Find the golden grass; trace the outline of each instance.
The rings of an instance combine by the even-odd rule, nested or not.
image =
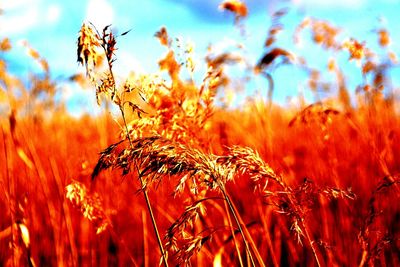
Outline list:
[[[296,57],[285,49],[274,46],[280,23],[271,26],[265,44],[268,50],[254,68],[256,75],[263,73],[269,83],[268,100],[251,100],[243,107],[229,110],[214,103],[217,92],[231,80],[223,67],[241,60],[228,53],[206,56],[208,70],[201,85],[181,79],[184,65],[191,74],[195,69],[189,51],[186,55],[186,64],[180,64],[174,42],[163,27],[156,35],[167,50],[166,56],[159,61],[159,67],[170,75],[168,81],[154,75],[134,76],[119,84],[114,80],[113,67],[117,38],[108,27],[98,32],[93,25],[83,24],[78,41],[78,61],[85,65],[88,78],[96,90],[97,99],[114,105],[121,116],[113,119],[107,112],[98,117],[90,116],[74,119],[63,110],[62,103],[52,102],[54,83],[48,75],[36,80],[48,85],[35,87],[46,92],[44,101],[27,102],[16,90],[29,94],[30,89],[17,87],[19,80],[8,73],[5,61],[0,72],[9,105],[9,114],[1,118],[0,165],[0,266],[152,266],[157,265],[234,266],[396,266],[400,264],[399,200],[400,166],[400,117],[396,108],[398,96],[385,91],[387,75],[379,63],[373,61],[373,52],[356,40],[341,42],[337,40],[338,29],[326,22],[306,18],[294,33],[296,37],[309,26],[315,43],[327,49],[348,53],[361,63],[360,72],[366,79],[354,96],[358,102],[352,105],[341,67],[331,60],[327,68],[337,77],[337,96],[294,107],[281,107],[273,103],[273,76],[269,69],[278,57],[283,57],[286,63],[293,63]],[[310,72],[310,89],[317,95],[322,84],[319,74],[302,61],[298,66]],[[224,1],[221,8],[234,12],[237,19],[248,14],[241,1]],[[378,33],[380,45],[386,48],[390,39],[386,30],[382,29]],[[43,71],[49,73],[47,62],[34,52],[33,58],[46,66]],[[5,52],[12,48],[8,41],[3,40],[0,49]],[[282,10],[274,15],[276,20],[285,15]]]
[[[236,112],[231,114],[224,111],[217,118],[224,118],[223,122],[215,121],[213,131],[225,133],[215,135],[216,149],[222,153],[224,146],[238,145],[258,147],[260,157],[279,173],[283,174],[288,184],[292,187],[302,214],[308,225],[308,232],[317,243],[325,263],[357,265],[363,262],[397,265],[398,231],[397,218],[399,210],[398,199],[399,146],[399,132],[398,115],[386,112],[380,116],[371,116],[369,107],[354,111],[352,122],[348,116],[336,115],[329,127],[330,138],[326,141],[324,133],[319,127],[297,123],[288,128],[291,116],[284,114],[275,116],[273,134],[267,135],[269,127],[251,113]],[[131,264],[130,256],[121,242],[125,243],[136,262],[140,265],[144,262],[158,263],[160,255],[155,249],[148,249],[156,243],[148,220],[143,220],[142,210],[146,210],[143,199],[134,194],[141,186],[133,179],[121,178],[119,172],[105,173],[92,183],[90,176],[97,162],[97,152],[102,149],[101,136],[107,135],[106,117],[94,119],[90,118],[78,120],[67,118],[34,126],[30,121],[18,120],[16,131],[20,137],[21,145],[29,156],[37,154],[32,171],[18,155],[7,127],[2,130],[1,152],[6,160],[1,163],[2,190],[7,193],[0,199],[4,214],[0,229],[7,229],[12,223],[11,213],[17,213],[15,220],[23,218],[30,232],[32,256],[38,265],[82,265],[90,262],[100,265],[103,261],[120,265]],[[291,208],[284,190],[275,188],[271,180],[265,189],[264,184],[248,178],[251,169],[225,185],[266,264],[314,264],[309,255],[308,244],[301,245],[296,238],[299,224],[294,224],[297,215]],[[198,201],[191,193],[195,188],[198,196],[204,194],[201,210],[195,213],[197,220],[190,219],[194,226],[183,230],[182,235],[192,243],[199,238],[213,237],[193,260],[192,264],[211,264],[223,247],[222,263],[227,264],[238,264],[238,254],[232,259],[230,251],[236,251],[233,239],[240,243],[240,237],[233,235],[228,226],[234,224],[228,216],[222,199],[199,184],[197,188],[182,187],[182,195],[172,196],[181,183],[182,177],[177,180],[160,174],[162,182],[158,183],[156,176],[149,182],[156,182],[150,192],[161,234],[166,232],[181,216],[187,210],[193,209]],[[102,196],[104,209],[118,235],[118,239],[107,231],[95,236],[96,226],[88,221],[76,210],[65,201],[63,188],[70,183],[72,178],[80,181]],[[1,241],[3,264],[12,254],[4,237]],[[9,186],[13,186],[16,193],[9,195]],[[160,150],[161,156],[167,154],[167,150]],[[299,233],[298,240],[304,240],[303,235]],[[28,140],[25,131],[31,133]],[[145,232],[148,240],[142,240]],[[183,248],[188,247],[190,243],[184,243]],[[240,244],[238,250],[244,250]]]

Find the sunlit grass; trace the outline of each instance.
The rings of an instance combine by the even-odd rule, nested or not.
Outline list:
[[[115,36],[110,27],[98,30],[92,24],[83,24],[79,34],[77,56],[87,75],[76,75],[70,79],[82,85],[91,84],[103,114],[99,116],[87,115],[74,119],[65,110],[64,103],[56,101],[57,81],[52,81],[47,61],[26,44],[31,56],[42,68],[43,73],[32,76],[27,89],[21,79],[10,74],[5,59],[0,59],[0,99],[5,111],[1,118],[0,159],[0,266],[153,266],[158,265],[231,266],[396,266],[400,264],[399,202],[400,164],[400,117],[396,108],[398,101],[388,70],[397,66],[396,54],[388,48],[391,35],[384,29],[377,30],[377,40],[383,50],[383,55],[372,51],[367,44],[351,38],[339,39],[336,27],[325,21],[307,18],[296,28],[294,39],[305,38],[301,33],[309,30],[314,44],[335,55],[340,53],[348,56],[348,63],[357,65],[363,80],[356,88],[347,88],[346,75],[334,56],[329,59],[326,69],[311,69],[305,59],[316,55],[296,55],[275,43],[283,27],[278,20],[286,14],[283,10],[276,12],[264,44],[266,52],[255,66],[245,67],[251,78],[261,74],[269,85],[264,97],[252,97],[240,107],[230,107],[215,100],[227,87],[235,93],[234,80],[226,70],[226,66],[243,62],[243,58],[229,53],[205,55],[207,70],[201,83],[182,78],[184,70],[192,74],[197,71],[192,56],[192,47],[180,47],[163,27],[155,35],[167,51],[158,63],[160,70],[168,73],[167,78],[156,74],[132,75],[121,82],[113,73],[117,43],[128,32]],[[309,73],[309,88],[317,101],[308,104],[300,95],[298,106],[279,106],[274,101],[274,77],[271,70],[282,64],[290,64]],[[235,26],[243,30],[241,20],[248,15],[246,7],[241,1],[224,1],[220,7],[235,14]],[[2,54],[13,48],[7,38],[0,42]],[[326,82],[321,74],[329,72],[337,78],[332,82]],[[329,91],[329,97],[320,97],[321,91]]]

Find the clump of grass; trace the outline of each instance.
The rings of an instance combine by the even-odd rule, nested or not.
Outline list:
[[[87,73],[90,79],[96,87],[96,97],[99,104],[99,95],[102,93],[106,94],[110,99],[120,110],[127,139],[132,147],[133,145],[129,132],[124,109],[124,105],[127,103],[131,103],[130,107],[134,109],[139,115],[142,111],[138,106],[129,102],[124,100],[124,93],[129,93],[131,88],[124,87],[122,92],[118,91],[113,72],[114,54],[116,42],[116,38],[110,28],[110,26],[106,26],[100,34],[95,27],[83,23],[78,40],[78,48],[77,52],[78,56],[78,62],[85,65]],[[164,264],[168,266],[166,257],[156,222],[153,213],[150,201],[146,190],[142,190],[157,239]],[[98,82],[96,79],[96,68],[97,58],[99,55],[106,59],[108,68]],[[140,176],[138,177],[144,189],[144,183]],[[102,49],[102,53],[98,53],[98,49]],[[126,35],[129,32],[125,32],[120,35]]]
[[[161,183],[165,177],[173,175],[182,176],[176,188],[175,192],[179,192],[186,183],[191,179],[192,191],[197,192],[200,187],[206,187],[212,190],[219,189],[229,206],[231,211],[235,218],[246,245],[246,250],[252,260],[250,248],[247,242],[247,238],[243,232],[242,225],[239,221],[237,212],[235,211],[231,200],[226,191],[225,186],[226,182],[234,178],[233,169],[219,163],[219,157],[205,154],[199,150],[189,148],[184,145],[156,136],[153,137],[143,138],[134,140],[130,145],[125,148],[118,148],[124,142],[119,142],[114,144],[101,153],[101,156],[93,172],[92,177],[96,177],[100,171],[110,168],[117,168],[122,169],[122,174],[127,175],[134,169],[142,181],[142,190],[147,190],[148,186],[155,183]],[[195,214],[196,209],[190,206],[191,216],[185,216],[184,224],[188,223]],[[171,235],[174,231],[170,229],[167,240],[168,244],[173,244],[174,235]],[[201,202],[197,202],[195,206],[198,207]],[[256,248],[253,245],[253,249],[257,252]],[[172,248],[176,245],[168,245]],[[186,262],[190,257],[185,258]],[[189,247],[195,248],[191,244]],[[176,224],[181,225],[182,222]]]
[[[399,195],[398,185],[400,184],[400,180],[397,174],[393,176],[385,176],[378,184],[372,193],[368,204],[369,204],[368,212],[358,234],[358,240],[362,249],[362,257],[359,266],[362,266],[379,264],[379,259],[385,248],[396,249],[396,242],[400,242],[400,238],[388,229],[382,229],[382,225],[379,221],[384,211],[383,207],[385,204],[378,195],[394,193],[389,191],[395,191],[395,194]]]

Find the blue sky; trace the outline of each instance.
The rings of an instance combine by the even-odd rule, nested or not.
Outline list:
[[[83,21],[90,21],[100,29],[105,25],[112,24],[115,30],[122,32],[132,29],[130,33],[118,40],[117,62],[115,64],[117,74],[123,76],[130,71],[150,73],[158,70],[157,62],[165,54],[165,50],[154,37],[154,33],[162,26],[166,26],[171,36],[180,38],[185,42],[189,41],[195,43],[195,51],[200,63],[208,45],[212,42],[219,50],[228,49],[239,42],[245,44],[247,57],[254,63],[264,54],[263,44],[270,22],[270,14],[282,7],[289,7],[289,12],[283,21],[286,30],[278,36],[278,45],[294,52],[309,56],[310,63],[316,66],[326,64],[326,59],[316,54],[322,52],[307,43],[302,47],[297,47],[293,44],[292,36],[295,26],[306,16],[327,20],[343,29],[343,36],[354,37],[361,41],[366,41],[368,46],[376,47],[376,35],[372,30],[381,25],[388,28],[392,37],[391,49],[398,54],[400,35],[398,20],[400,9],[400,1],[396,0],[283,0],[245,0],[249,8],[249,16],[244,22],[246,29],[246,37],[241,36],[238,29],[234,27],[232,15],[218,9],[221,0],[134,0],[130,1],[114,0],[67,1],[51,0],[8,0],[0,4],[3,13],[0,17],[0,37],[10,37],[16,47],[9,57],[11,59],[10,68],[17,73],[36,69],[29,64],[23,48],[17,45],[25,39],[48,60],[54,77],[67,77],[84,69],[76,64],[76,44],[77,34]],[[304,83],[304,75],[292,67],[281,67],[273,73],[276,83],[275,100],[284,104],[288,96],[296,96]],[[78,113],[82,110],[91,110],[94,103],[94,92],[89,90],[84,91],[72,86],[65,86],[61,95],[68,101],[70,112]],[[265,81],[261,80],[253,81],[246,94],[250,94],[265,87]],[[351,62],[347,68],[349,73],[356,72],[356,68]]]

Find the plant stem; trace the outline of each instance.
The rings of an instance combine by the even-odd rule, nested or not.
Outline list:
[[[240,232],[242,236],[246,249],[246,251],[249,256],[252,266],[256,266],[252,255],[246,238],[240,222],[239,221],[238,217],[234,209],[233,204],[230,199],[226,192],[224,185],[217,180],[215,179],[224,197],[233,216]]]
[[[147,208],[151,219],[152,225],[156,235],[160,251],[162,255],[163,260],[165,267],[168,267],[167,259],[166,255],[158,229],[156,221],[152,209],[150,200],[143,181],[142,177],[139,175],[138,177],[141,184],[142,191],[144,196]],[[129,131],[127,125],[125,114],[122,106],[119,106],[120,111],[123,119],[125,129],[128,140],[131,148],[133,148],[133,144],[129,134]]]
[[[238,254],[238,257],[240,265],[242,267],[244,266],[242,258],[240,254],[240,250],[238,242],[234,231],[232,222],[231,217],[229,213],[228,206],[227,202],[226,201],[224,202],[227,215],[227,216],[232,233],[232,235],[235,245],[236,250]]]
[[[272,77],[269,73],[265,72],[261,72],[262,75],[267,79],[269,84],[267,97],[268,105],[268,109],[271,110],[272,104],[273,93],[274,87],[274,82]]]
[[[237,215],[238,220],[242,227],[244,234],[246,237],[250,247],[251,247],[254,254],[258,262],[258,266],[262,267],[266,267],[265,266],[264,262],[249,232],[240,215],[240,214],[237,209],[233,202],[231,202],[233,210],[234,210]],[[225,192],[230,199],[231,199],[228,192],[226,190]]]
[[[321,264],[320,258],[319,260],[319,255],[313,241],[312,242],[311,237],[305,224],[303,221],[300,221],[302,226],[305,233],[305,235],[311,247],[312,252],[316,261],[317,266],[319,267],[323,266]]]
[[[113,38],[112,35],[107,35],[104,33],[108,27],[103,29],[103,35],[101,39],[100,38],[102,48],[108,64],[109,78],[110,76],[112,90],[111,101],[115,103],[118,106],[122,116],[126,133],[126,138],[128,139],[131,149],[133,149],[133,144],[129,132],[126,120],[125,113],[123,109],[123,103],[120,101],[114,101],[114,99],[117,95],[116,81],[113,72],[112,65],[113,61],[112,57],[113,53],[109,53],[109,45],[112,45],[111,50],[113,50],[115,43],[115,39],[106,40],[106,37]],[[157,239],[158,244],[160,249],[165,267],[168,267],[167,258],[165,251],[163,247],[161,239],[155,219],[152,209],[149,197],[145,187],[144,181],[140,175],[138,175],[139,180],[141,184],[141,189],[142,189],[146,204],[152,223]],[[96,82],[92,76],[91,79],[95,84]],[[96,30],[98,36],[102,35]]]
[[[8,155],[8,147],[6,139],[6,134],[4,129],[2,125],[2,132],[4,151],[4,158],[6,173],[6,178],[8,189],[8,206],[10,214],[11,220],[11,224],[10,228],[11,232],[12,255],[12,265],[13,267],[17,266],[17,254],[15,250],[17,246],[15,243],[17,233],[16,232],[14,225],[16,221],[15,214],[15,208],[16,204],[14,179],[12,173],[12,168],[11,155]],[[7,198],[7,192],[6,195]]]

